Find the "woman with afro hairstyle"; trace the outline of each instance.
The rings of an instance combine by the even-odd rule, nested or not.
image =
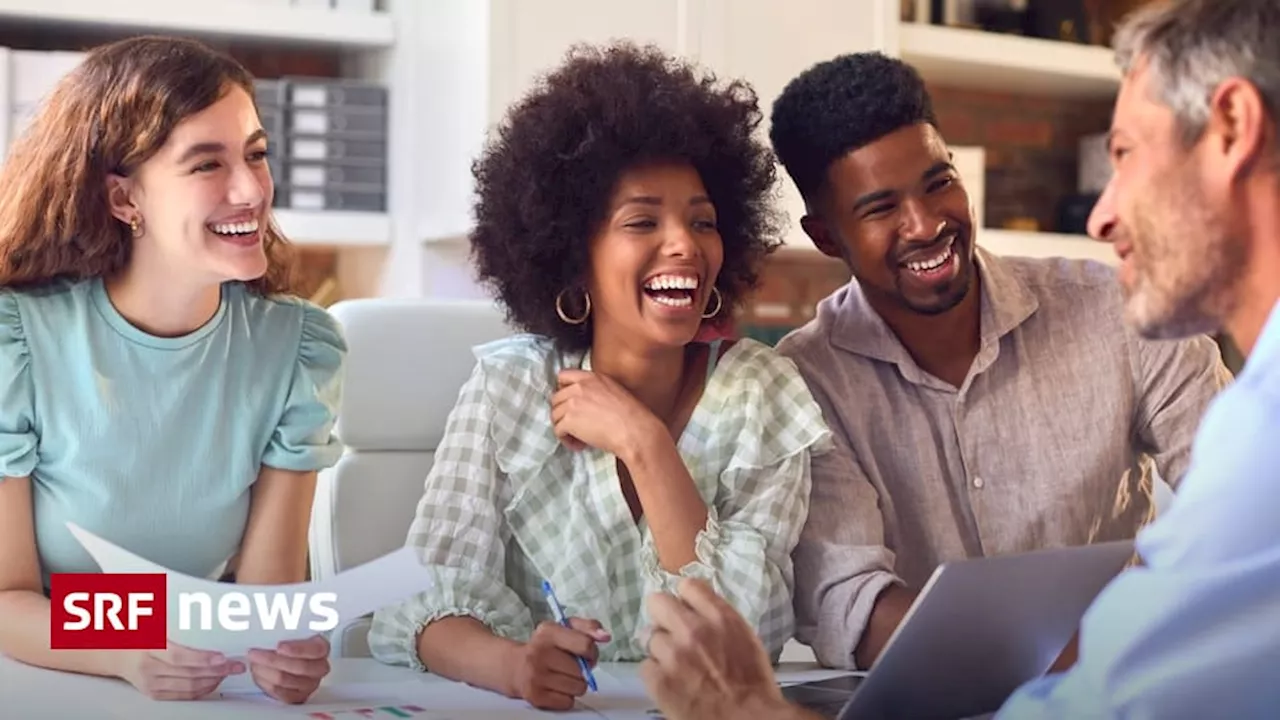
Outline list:
[[[576,660],[640,661],[646,653],[644,597],[673,589],[682,577],[702,577],[747,617],[775,658],[793,633],[791,553],[808,512],[810,456],[831,442],[820,411],[792,363],[753,339],[698,341],[700,333],[727,316],[756,279],[757,262],[772,250],[774,157],[753,137],[761,118],[754,92],[741,82],[722,85],[657,50],[625,44],[573,49],[566,62],[514,107],[475,166],[478,200],[472,245],[480,276],[494,286],[511,322],[526,332],[477,348],[478,363],[451,414],[407,539],[435,575],[431,589],[377,613],[369,641],[375,657],[476,685],[550,709],[568,709],[588,688]],[[541,587],[546,578],[573,616],[570,629],[555,624]]]

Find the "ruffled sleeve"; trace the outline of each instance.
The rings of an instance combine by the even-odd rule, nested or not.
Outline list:
[[[309,303],[303,303],[302,326],[295,368],[284,411],[265,451],[262,463],[279,469],[297,471],[315,471],[333,466],[341,456],[342,445],[333,432],[341,401],[344,365],[348,348],[339,324],[327,311]]]
[[[0,291],[0,478],[29,476],[36,469],[38,453],[38,438],[34,426],[34,391],[28,346],[16,297],[11,292]]]
[[[763,344],[741,339],[736,357],[719,370],[726,375],[717,381],[714,390],[721,405],[715,415],[720,425],[709,430],[714,447],[730,447],[727,464],[720,470],[715,502],[708,504],[708,522],[695,541],[696,560],[673,575],[661,567],[651,535],[646,538],[643,563],[647,591],[673,591],[682,577],[703,578],[750,622],[774,660],[795,631],[793,604],[794,575],[791,557],[808,514],[811,483],[810,460],[815,455],[831,450],[834,446],[822,413],[793,363]]]
[[[534,625],[531,613],[507,582],[507,539],[510,534],[503,511],[510,500],[510,488],[504,476],[504,457],[520,457],[527,461],[539,453],[515,440],[524,434],[511,431],[520,425],[522,401],[538,391],[536,364],[530,357],[533,346],[527,337],[518,336],[488,343],[476,349],[478,361],[450,413],[406,541],[416,550],[432,581],[429,588],[407,600],[376,611],[369,635],[370,653],[381,662],[427,671],[416,648],[419,635],[427,625],[446,617],[470,617],[485,625],[494,635],[517,641],[527,641]]]

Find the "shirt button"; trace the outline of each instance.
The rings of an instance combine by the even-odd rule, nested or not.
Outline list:
[[[982,489],[985,484],[984,480],[980,477],[975,477],[973,480],[973,486],[978,489]]]

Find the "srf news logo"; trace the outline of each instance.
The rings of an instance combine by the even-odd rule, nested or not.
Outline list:
[[[166,648],[169,635],[167,577],[163,574],[68,574],[51,574],[51,648],[72,650],[95,649],[132,650],[157,650]],[[333,605],[337,600],[335,593],[263,592],[246,593],[228,589],[216,601],[206,592],[184,592],[177,594],[178,630],[185,632],[195,630],[243,632],[255,627],[295,630],[301,628],[304,609],[321,618],[307,621],[308,630],[324,633],[337,627],[339,616]]]

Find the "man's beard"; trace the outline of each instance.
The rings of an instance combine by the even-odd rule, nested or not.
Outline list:
[[[1134,237],[1134,280],[1132,288],[1126,288],[1126,315],[1139,333],[1148,339],[1171,339],[1218,331],[1233,306],[1233,285],[1241,276],[1246,260],[1242,246],[1229,236],[1225,219],[1210,209],[1202,192],[1182,175],[1162,187],[1147,188],[1143,201],[1135,206],[1130,227]],[[1154,197],[1159,198],[1158,206],[1149,200]]]

